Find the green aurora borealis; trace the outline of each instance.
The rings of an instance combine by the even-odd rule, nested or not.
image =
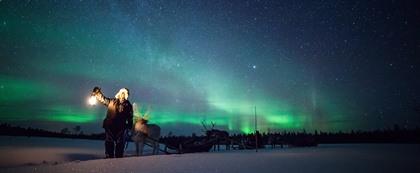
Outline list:
[[[0,122],[58,130],[64,127],[82,126],[82,130],[93,132],[101,131],[101,122],[105,115],[105,107],[99,105],[91,107],[85,103],[93,86],[100,86],[106,96],[113,97],[120,87],[130,88],[130,101],[139,104],[141,112],[150,107],[150,121],[160,125],[165,133],[183,134],[202,133],[201,121],[215,122],[216,127],[234,132],[251,133],[254,129],[254,107],[257,107],[258,127],[261,131],[306,130],[319,130],[330,131],[379,128],[395,123],[408,121],[418,123],[412,112],[405,112],[401,119],[392,116],[397,109],[385,109],[392,103],[384,102],[372,104],[376,100],[390,100],[386,94],[390,89],[399,88],[398,84],[389,87],[381,83],[389,78],[377,77],[384,75],[393,80],[392,72],[381,72],[360,60],[370,56],[370,52],[355,54],[350,52],[359,50],[358,45],[368,42],[364,35],[349,46],[344,47],[343,41],[337,42],[335,47],[330,45],[335,40],[343,40],[346,35],[357,35],[358,31],[317,32],[331,27],[335,28],[351,22],[337,18],[328,24],[320,26],[313,24],[325,17],[300,12],[311,9],[311,5],[302,9],[295,8],[300,3],[286,3],[291,8],[283,8],[271,1],[259,4],[247,5],[236,1],[228,3],[223,1],[211,2],[200,1],[196,3],[169,1],[134,1],[129,3],[85,1],[56,2],[48,1],[4,1],[0,2],[0,55],[1,59],[0,82]],[[254,10],[267,5],[266,11]],[[312,20],[308,21],[300,19],[311,16]],[[372,50],[384,48],[372,46]]]

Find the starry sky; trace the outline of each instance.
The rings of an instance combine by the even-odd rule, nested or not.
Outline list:
[[[113,97],[121,87],[130,88],[130,101],[137,104],[136,115],[148,113],[150,122],[160,125],[164,133],[183,134],[202,133],[202,122],[215,123],[215,127],[235,133],[251,133],[254,129],[254,113],[257,113],[257,128],[263,132],[314,130],[330,131],[369,130],[391,127],[395,124],[409,128],[420,126],[419,60],[420,56],[420,12],[415,1],[370,1],[308,0],[304,1],[288,0],[281,1],[213,0],[209,1],[139,0],[126,2],[110,0],[98,1],[0,0],[0,122],[59,131],[65,127],[81,126],[81,130],[87,133],[102,132],[101,124],[107,109],[102,105],[89,106],[86,101],[94,86],[99,86],[107,97]]]

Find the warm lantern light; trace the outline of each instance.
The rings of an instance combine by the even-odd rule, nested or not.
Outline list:
[[[95,96],[91,96],[88,100],[89,105],[96,105],[97,101]]]

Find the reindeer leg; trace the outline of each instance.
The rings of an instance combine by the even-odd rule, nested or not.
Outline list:
[[[157,142],[155,142],[155,154],[158,155],[159,153],[159,143]]]
[[[152,154],[155,155],[156,151],[156,144],[153,140],[152,143],[153,150]]]
[[[144,142],[145,142],[143,138],[140,142],[140,149],[139,147],[140,152],[140,156],[144,155],[143,154]]]
[[[152,151],[152,155],[155,155],[156,150],[156,146],[154,141],[151,141],[151,145],[153,149]]]
[[[139,156],[139,142],[135,142],[136,150],[136,156]]]

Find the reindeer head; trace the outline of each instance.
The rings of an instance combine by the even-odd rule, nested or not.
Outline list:
[[[206,125],[205,123],[206,123],[204,119],[203,121],[201,121],[203,127],[205,131],[209,131],[209,130]],[[215,123],[213,122],[211,122],[212,126],[210,130],[214,130],[213,129],[215,125]]]
[[[138,120],[140,121],[139,122],[142,124],[147,124],[148,122],[148,120],[143,118],[142,118]]]
[[[139,107],[135,102],[134,104],[133,102],[133,110],[136,124],[138,121],[138,123],[143,124],[147,124],[149,119],[150,119],[151,106],[149,106],[145,109],[143,109],[143,111],[137,108]],[[141,105],[140,107],[141,108]]]
[[[221,130],[215,129],[214,130],[215,124],[212,120],[211,125],[211,129],[208,129],[205,123],[205,121],[202,121],[202,124],[205,130],[206,136],[211,137],[227,137],[229,136],[228,132]]]

